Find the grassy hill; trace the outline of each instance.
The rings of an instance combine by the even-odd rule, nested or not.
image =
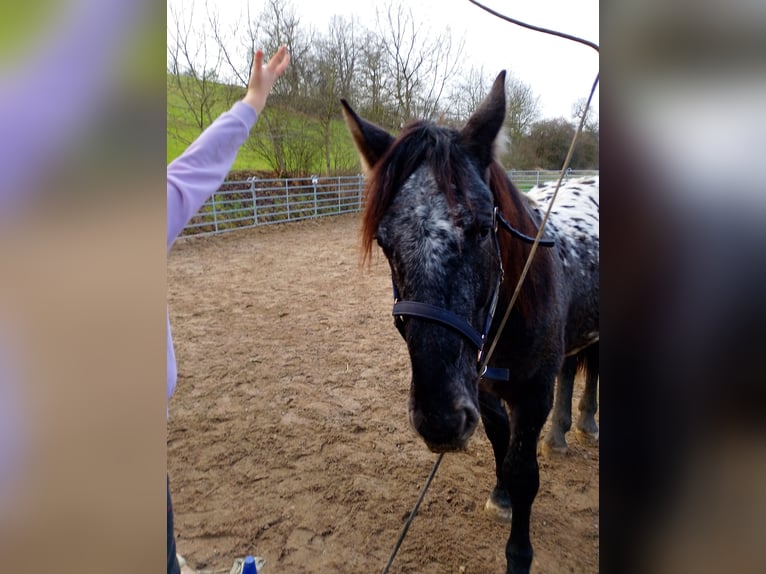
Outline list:
[[[298,153],[305,157],[311,173],[325,174],[325,150],[322,142],[320,121],[298,110],[278,109],[271,102],[264,111],[264,117],[252,130],[248,141],[240,150],[231,171],[270,171],[272,167],[257,147],[266,143],[266,114],[281,132],[289,133],[300,143]],[[201,132],[199,125],[184,99],[173,77],[167,75],[167,162],[179,156]],[[345,125],[340,118],[331,123],[331,165],[339,167],[338,172],[359,171],[356,153]],[[204,122],[205,127],[245,94],[243,89],[214,83],[211,90],[209,121],[206,115]]]

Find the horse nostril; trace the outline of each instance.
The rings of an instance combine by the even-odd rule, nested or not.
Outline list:
[[[461,412],[463,424],[462,425],[462,431],[461,436],[467,439],[472,433],[478,423],[479,418],[479,414],[477,410],[474,406],[469,404],[464,406]]]

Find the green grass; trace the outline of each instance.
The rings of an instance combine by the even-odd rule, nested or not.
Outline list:
[[[168,163],[180,155],[201,132],[199,127],[184,101],[172,77],[168,74],[167,81],[167,159]],[[323,145],[319,120],[303,113],[299,110],[279,109],[267,106],[263,114],[274,114],[271,119],[281,122],[280,129],[298,135],[299,139],[306,144],[306,151],[313,159],[310,172],[320,174],[325,174],[325,153]],[[331,123],[331,172],[359,172],[359,166],[356,153],[344,122],[340,118],[340,104],[338,118]],[[264,132],[265,125],[256,125],[251,132],[249,142],[242,146],[231,170],[271,170],[268,161],[254,148],[252,140],[265,137]],[[244,91],[217,84],[216,103],[212,106],[210,115],[213,120],[221,114],[229,109],[231,104],[242,97]]]
[[[200,134],[201,130],[185,102],[172,77],[168,74],[167,79],[167,142],[166,147],[168,163],[183,153],[190,143],[194,141]],[[268,167],[266,163],[251,152],[243,148],[238,155],[234,169],[264,169]],[[222,85],[221,94],[216,97],[217,101],[210,111],[212,120],[231,107],[226,103]]]

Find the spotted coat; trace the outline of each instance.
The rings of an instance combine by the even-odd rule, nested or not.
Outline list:
[[[546,226],[545,236],[556,240],[555,253],[573,290],[567,324],[589,325],[584,337],[580,334],[567,333],[566,350],[567,355],[572,355],[586,346],[599,340],[598,316],[593,316],[593,309],[598,309],[599,281],[599,176],[592,176],[566,180],[562,183]],[[556,181],[541,184],[531,189],[526,195],[530,209],[538,222],[542,220],[555,191]]]

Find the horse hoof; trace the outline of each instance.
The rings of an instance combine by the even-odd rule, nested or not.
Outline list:
[[[555,444],[545,440],[540,443],[539,452],[542,456],[549,457],[562,456],[568,454],[568,448],[565,442],[562,446],[562,444]]]
[[[599,439],[599,430],[591,431],[593,430],[587,430],[576,428],[575,432],[577,436],[582,442],[591,443],[598,443]]]
[[[511,523],[512,513],[511,508],[505,507],[498,504],[490,498],[486,501],[484,509],[497,521],[504,523]]]

